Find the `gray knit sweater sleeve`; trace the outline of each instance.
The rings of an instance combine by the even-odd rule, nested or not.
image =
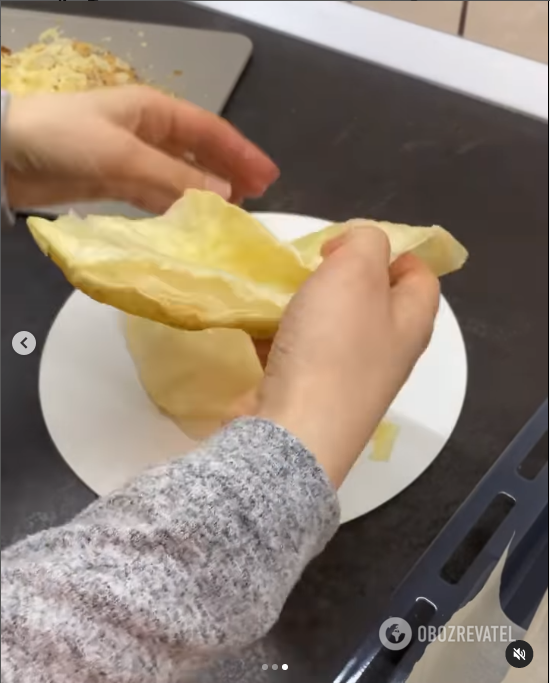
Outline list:
[[[244,418],[234,422],[193,453],[142,475],[127,487],[93,504],[67,525],[32,536],[2,553],[2,683],[89,683],[102,680],[111,683],[183,683],[186,671],[220,651],[243,645],[263,635],[276,620],[287,597],[308,562],[321,551],[338,527],[339,512],[336,494],[322,469],[297,439],[273,423],[257,418]]]

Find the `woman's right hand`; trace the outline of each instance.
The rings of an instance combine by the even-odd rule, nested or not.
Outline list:
[[[260,389],[256,414],[276,422],[290,431],[315,455],[336,487],[340,486],[430,340],[439,302],[439,281],[417,257],[406,255],[389,267],[390,249],[386,236],[378,228],[355,228],[325,246],[323,263],[291,301],[269,353],[265,377]]]

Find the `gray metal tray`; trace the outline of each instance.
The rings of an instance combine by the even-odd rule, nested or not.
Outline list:
[[[238,34],[122,21],[80,17],[25,10],[1,8],[1,44],[15,51],[37,41],[41,32],[57,26],[68,37],[103,46],[131,64],[142,78],[169,90],[177,95],[215,113],[221,112],[247,63],[252,51],[252,42],[246,37]],[[105,213],[138,216],[144,213],[122,204],[103,203],[71,207],[81,213]],[[66,212],[67,207],[56,207],[48,212]]]

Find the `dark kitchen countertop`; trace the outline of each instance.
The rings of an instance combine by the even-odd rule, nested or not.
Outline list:
[[[313,562],[289,599],[278,625],[262,642],[211,667],[195,679],[203,683],[258,683],[284,680],[290,683],[329,683],[380,615],[392,591],[510,440],[547,395],[548,301],[547,285],[548,221],[548,124],[504,111],[353,59],[181,3],[149,2],[67,3],[24,3],[39,9],[235,31],[248,35],[254,43],[254,56],[224,114],[272,155],[282,168],[282,180],[252,208],[308,214],[338,220],[360,215],[419,224],[442,223],[470,249],[471,259],[465,270],[444,280],[442,289],[455,310],[464,333],[469,357],[469,384],[464,410],[454,434],[439,458],[415,484],[385,506],[341,529],[320,558]],[[72,290],[55,267],[39,253],[20,220],[16,228],[2,234],[2,545],[6,545],[28,533],[66,520],[94,498],[72,474],[52,445],[42,419],[37,393],[39,352],[21,358],[12,352],[11,339],[18,330],[32,331],[41,349],[54,316]],[[261,671],[262,663],[289,664],[288,672]]]

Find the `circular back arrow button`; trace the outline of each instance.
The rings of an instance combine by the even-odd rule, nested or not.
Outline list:
[[[25,331],[21,331],[14,335],[12,342],[12,346],[15,352],[20,355],[29,355],[35,350],[36,346],[36,340],[33,334]]]

